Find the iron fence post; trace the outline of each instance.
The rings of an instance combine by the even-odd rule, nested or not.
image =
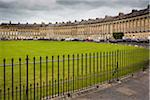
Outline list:
[[[8,100],[10,100],[10,88],[8,88]]]
[[[117,50],[117,81],[119,81],[119,75],[118,77],[119,71],[119,61],[118,63],[119,58],[118,60],[119,54],[119,50]]]
[[[26,59],[26,96],[27,100],[28,100],[28,61],[29,59],[27,54]]]
[[[135,69],[134,66],[135,68],[134,64],[135,66],[134,62],[135,58],[134,56],[136,52],[136,51],[133,50],[133,54],[132,52],[133,56],[133,71],[132,76],[134,76],[134,73]]]
[[[83,54],[81,54],[81,69],[82,81],[82,90],[83,88]]]
[[[77,54],[77,88],[79,88],[79,54]]]
[[[74,53],[73,55],[73,93],[74,91]]]
[[[14,100],[18,100],[18,87],[16,87],[16,99]]]
[[[56,89],[57,83],[56,85],[57,81],[56,79],[54,83],[55,87],[54,85],[55,88],[54,97],[56,97],[57,90],[56,92],[57,87]]]
[[[102,77],[101,78],[102,68],[102,53],[100,51],[100,69],[99,76],[99,80],[101,83],[101,79]]]
[[[123,65],[125,69],[126,66],[125,55],[126,51],[124,49],[123,54]],[[123,75],[125,73],[124,69],[123,71]]]
[[[0,100],[2,100],[2,89],[0,89]],[[5,99],[4,98],[4,100],[5,100]]]
[[[89,71],[90,75],[90,85],[92,85],[92,79],[91,68],[92,70],[91,65],[91,52],[89,55],[89,69],[90,73]]]
[[[106,57],[105,52],[103,52],[103,71],[104,75],[103,73],[104,80],[105,82],[105,70],[106,72],[105,65],[105,55]]]
[[[120,65],[120,69],[119,67],[120,72],[120,76],[122,76],[122,50],[121,49],[119,53]]]
[[[40,100],[42,96],[42,57],[40,57]]]
[[[52,56],[52,99],[54,96],[54,56]]]
[[[110,76],[111,74],[110,82],[112,82],[113,76],[113,51],[111,51],[111,57],[110,55],[111,65],[111,71]]]
[[[39,86],[38,82],[36,85],[37,89],[36,93],[37,91],[37,100],[40,98],[38,98],[39,94],[39,90],[38,92]]]
[[[48,99],[48,91],[49,93],[48,84],[48,56],[46,56],[46,99]]]
[[[28,100],[32,100],[32,84],[30,84],[30,90],[29,88],[30,93],[29,91],[30,97],[29,95],[30,99]]]
[[[96,84],[98,84],[98,70],[99,72],[98,65],[99,67],[98,63],[99,64],[98,62],[99,58],[98,60],[99,55],[98,57],[98,51],[97,53],[97,61],[95,62],[97,62],[96,66],[97,64],[97,68],[96,71],[97,69],[96,74],[96,80],[97,80]],[[98,86],[97,85],[97,87],[98,87]]]
[[[5,69],[6,65],[5,62],[6,64],[6,59],[3,60],[4,68],[4,100],[6,99],[6,95],[5,97],[6,91],[6,85],[5,87],[6,81],[6,67]]]
[[[87,52],[86,54],[85,57],[86,55],[85,60],[85,67],[86,79],[86,88],[87,86],[87,78],[88,80],[87,75]]]
[[[52,98],[51,97],[50,95],[51,93],[51,81],[49,81],[49,94],[48,99]]]
[[[109,79],[109,83],[111,83],[112,73],[112,59],[111,61],[112,57],[112,52],[109,52],[109,60],[110,70]]]
[[[25,94],[26,95],[25,90],[26,92],[25,87],[23,84],[23,99]],[[26,98],[26,96],[24,97]]]
[[[10,88],[8,88],[8,100],[10,100]]]
[[[108,67],[109,65],[108,72],[108,83],[110,83],[111,75],[111,52],[108,52]]]
[[[117,65],[118,67],[117,62],[117,51],[114,52],[115,56],[114,61],[115,59],[114,63],[115,61],[115,68],[114,71],[115,69],[114,76],[116,81],[117,75],[116,76],[117,70]]]
[[[12,100],[14,100],[14,59],[12,57]]]
[[[33,64],[34,70],[33,74],[34,78],[34,100],[35,100],[35,56],[33,59]]]
[[[58,87],[58,97],[59,95],[59,79],[60,81],[59,76],[59,55],[58,57],[58,61],[57,59],[58,63],[58,85],[57,83]]]
[[[45,89],[46,85],[45,87],[45,81],[43,81],[42,86],[42,93],[43,91],[42,96],[42,100],[44,97],[45,93]]]
[[[22,92],[21,87],[21,80],[22,82],[21,77],[21,58],[19,58],[19,76],[20,82],[19,80],[20,84],[19,82],[20,88],[20,100],[21,100],[21,90]]]
[[[65,86],[64,82],[65,78],[65,55],[63,55],[63,96],[65,91]]]
[[[70,96],[69,89],[70,89],[69,86],[70,87],[69,83],[70,85],[70,56],[68,55],[68,98]]]
[[[122,70],[121,73],[123,77],[123,67],[124,69],[123,60],[123,55],[124,57],[123,53],[123,49],[122,52],[122,58],[121,56],[122,62]]]
[[[117,81],[119,81],[118,74],[118,61],[117,64]]]
[[[93,81],[94,84],[92,85],[95,85],[95,53],[93,53],[93,74],[92,72],[93,79],[94,83]]]
[[[109,75],[108,70],[109,64],[108,55],[108,51],[106,54],[106,68],[107,72],[106,70],[107,74],[107,82],[109,82],[108,75]]]

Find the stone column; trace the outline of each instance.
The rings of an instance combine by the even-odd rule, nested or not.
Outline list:
[[[103,24],[103,33],[105,33],[105,24]]]
[[[115,32],[115,25],[117,24],[113,23],[113,32]]]
[[[127,23],[128,22],[124,21],[124,33],[126,33],[127,29]]]
[[[122,21],[122,31],[124,34],[125,23],[126,22]]]
[[[129,34],[130,26],[130,21],[128,19],[127,26],[127,31]]]
[[[146,17],[146,31],[148,32],[150,26],[148,25],[150,25],[149,21],[149,17]]]
[[[134,19],[134,31],[135,33],[137,29],[136,28],[136,19]]]
[[[144,28],[143,29],[144,25],[144,21],[142,17],[140,20],[141,20],[141,32],[143,32]]]
[[[140,32],[140,19],[138,19],[137,22],[137,31]]]
[[[102,35],[103,33],[104,27],[103,23],[101,27],[102,31]]]
[[[120,23],[120,32],[122,32],[122,20]]]
[[[120,22],[117,22],[117,32],[121,31],[120,30]]]
[[[120,22],[118,22],[118,27],[117,32],[120,32]]]
[[[116,32],[118,32],[118,22],[116,22]]]
[[[122,30],[122,22],[120,20],[119,25],[119,32],[123,31]]]
[[[136,32],[138,32],[138,19],[136,19],[135,22],[136,22],[135,25],[136,29],[135,27]]]
[[[133,33],[133,20],[130,20],[130,33],[134,34]]]
[[[128,26],[129,22],[127,20],[126,22],[126,33],[128,33],[128,29],[129,31]]]
[[[117,23],[115,21],[114,28],[114,32],[117,32]]]

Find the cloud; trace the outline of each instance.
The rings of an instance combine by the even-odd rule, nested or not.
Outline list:
[[[149,1],[147,0],[102,0],[0,0],[0,23],[3,22],[11,20],[14,22],[27,22],[31,23],[35,22],[39,23],[42,21],[47,22],[45,23],[52,22],[58,22],[67,21],[72,20],[70,21],[77,20],[86,19],[90,18],[103,17],[106,15],[115,15],[119,12],[129,13],[132,9],[140,9],[144,8],[148,5]]]
[[[149,1],[147,0],[108,0],[110,1],[106,0],[58,0],[57,3],[61,4],[59,5],[72,6],[78,6],[78,4],[89,5],[87,6],[98,7],[104,7],[102,6],[109,7],[116,7],[120,6],[135,7],[142,7],[149,3]]]
[[[0,8],[5,8],[10,9],[8,8],[15,9],[19,9],[17,10],[22,9],[37,10],[42,10],[49,9],[53,7],[54,7],[54,6],[56,2],[56,0],[0,0]]]

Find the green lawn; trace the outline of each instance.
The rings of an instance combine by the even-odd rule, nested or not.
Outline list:
[[[18,58],[22,58],[22,63],[25,63],[25,59],[27,54],[29,57],[29,87],[31,83],[33,88],[34,79],[33,74],[34,76],[33,57],[36,57],[36,61],[37,63],[35,67],[35,76],[36,83],[40,83],[41,82],[40,77],[40,67],[39,60],[40,56],[42,57],[42,61],[44,61],[42,64],[42,71],[41,69],[42,77],[42,83],[43,85],[46,81],[46,76],[48,76],[48,80],[50,84],[52,81],[52,56],[54,56],[54,60],[56,60],[56,62],[54,62],[54,81],[58,82],[58,67],[57,58],[58,54],[60,56],[59,71],[59,79],[61,83],[64,78],[64,80],[68,80],[68,54],[70,55],[69,68],[69,79],[73,81],[73,75],[74,77],[74,81],[75,85],[74,89],[77,89],[101,82],[105,80],[111,79],[117,76],[117,75],[118,74],[113,75],[112,71],[113,69],[113,72],[116,67],[118,61],[118,70],[119,68],[118,75],[122,76],[135,71],[142,67],[147,63],[149,56],[148,57],[149,50],[147,49],[137,47],[121,45],[102,43],[80,42],[64,42],[38,41],[0,41],[0,65],[1,63],[0,70],[0,87],[3,92],[4,84],[4,68],[2,67],[3,63],[3,59],[6,58],[6,64],[11,64],[11,58],[14,58],[14,63],[18,63],[19,62]],[[12,67],[7,65],[6,70],[6,93],[8,97],[8,93],[7,89],[12,89]],[[14,65],[14,74],[13,72],[14,78],[14,88],[18,87],[19,88],[20,75],[19,70],[19,65]],[[25,64],[22,64],[21,71],[21,81],[22,86],[21,88],[23,89],[23,86],[26,86],[26,68]],[[63,92],[62,86],[66,87],[64,91],[71,90],[73,89],[73,82],[71,81],[72,82],[61,84],[59,88],[60,92]],[[74,76],[73,74],[73,62],[72,58],[74,53],[75,57],[76,58],[77,58],[77,54],[79,54],[79,60],[75,59],[74,61]],[[48,57],[48,72],[46,75],[46,66],[45,59],[47,55]],[[65,61],[64,68],[65,72],[63,77],[63,67],[62,56],[65,55]],[[53,92],[57,93],[58,91],[58,86],[55,86],[56,90]],[[49,86],[49,94],[52,94],[52,90]],[[83,64],[82,61],[81,54],[83,53]],[[36,94],[36,98],[38,98],[39,94],[37,92]],[[41,92],[43,93],[42,97],[46,95],[45,92]],[[30,93],[31,94],[34,92],[31,89]],[[91,58],[89,56],[91,52]],[[87,53],[87,59],[85,57]],[[109,71],[109,74],[105,73]],[[69,83],[69,88],[68,90],[68,85]],[[90,64],[90,59],[91,59],[91,63]],[[46,88],[41,88],[45,89],[46,92]],[[23,95],[23,91],[22,92],[22,96]],[[79,61],[79,63],[76,62]],[[119,50],[118,52],[116,51]]]
[[[85,53],[107,51],[111,51],[119,49],[120,50],[136,49],[138,48],[121,45],[118,45],[102,43],[101,44],[97,43],[83,42],[59,42],[41,41],[0,41],[0,59],[1,63],[3,58],[9,59],[13,58],[18,59],[19,57],[24,58],[25,58],[26,55],[30,55],[28,56],[32,57],[36,56],[37,57],[41,56],[46,57],[44,56],[49,56],[49,57],[53,55],[53,56],[67,54],[75,54],[80,53],[78,54]]]

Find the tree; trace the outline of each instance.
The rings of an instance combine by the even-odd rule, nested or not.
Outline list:
[[[124,35],[124,33],[122,32],[114,32],[113,35],[114,39],[122,39]]]

